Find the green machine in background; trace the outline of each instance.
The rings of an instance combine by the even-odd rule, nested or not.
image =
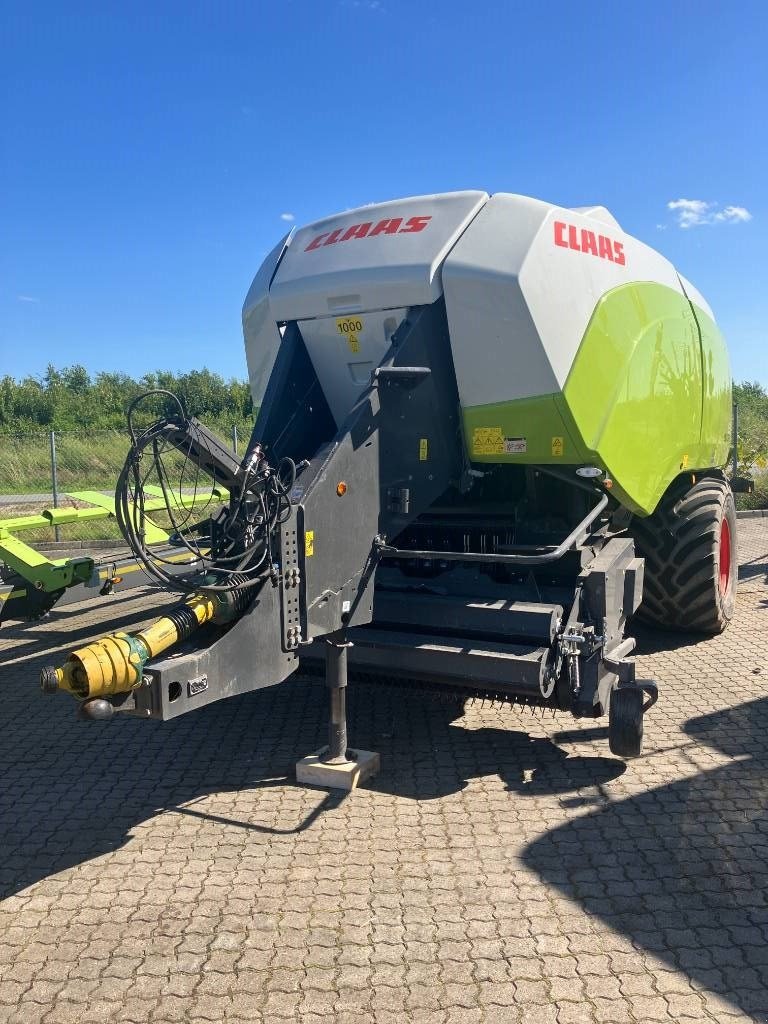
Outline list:
[[[135,586],[155,583],[142,572],[140,562],[125,550],[107,553],[101,559],[88,554],[53,559],[18,536],[32,530],[88,524],[115,518],[115,497],[92,489],[68,493],[64,495],[89,507],[46,508],[35,514],[0,519],[0,622],[38,618],[54,606],[106,595]],[[170,565],[188,569],[195,563],[195,556],[185,548],[172,544],[169,533],[147,517],[144,526],[146,539]],[[226,492],[215,489],[192,495],[170,492],[169,497],[187,511],[220,500]],[[161,487],[144,485],[149,496],[144,503],[144,511],[150,514],[167,510]]]

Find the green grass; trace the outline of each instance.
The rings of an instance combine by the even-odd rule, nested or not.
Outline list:
[[[118,432],[95,432],[89,433],[56,435],[58,489],[62,492],[92,488],[109,490],[113,488],[128,449],[128,437]],[[51,477],[51,458],[49,434],[14,436],[0,435],[0,494],[50,493],[52,488]]]
[[[88,433],[56,433],[59,507],[71,507],[77,503],[67,498],[67,492],[90,490],[112,493],[129,447],[127,435],[117,431],[95,431]],[[0,495],[51,494],[50,440],[47,434],[16,436],[0,435]],[[116,520],[107,517],[87,522],[63,525],[58,528],[59,539],[65,541],[111,540],[122,541]],[[204,475],[195,480],[195,468],[181,453],[171,450],[163,456],[172,487],[209,489],[212,481]],[[40,513],[42,502],[0,506],[0,519]],[[18,532],[18,537],[33,546],[38,542],[56,540],[54,527]],[[170,520],[164,513],[153,513],[152,518],[159,526],[171,530]],[[196,522],[210,514],[210,509],[200,506],[191,516],[191,521]],[[159,481],[153,474],[147,482],[156,485]],[[177,519],[184,520],[187,513],[179,512]],[[149,455],[144,468],[150,468]]]
[[[751,494],[740,494],[735,496],[737,508],[741,510],[758,510],[768,508],[768,472],[758,472],[753,474],[754,484],[754,492]]]
[[[62,492],[90,489],[112,491],[129,449],[129,440],[126,432],[118,431],[94,430],[79,432],[56,431],[57,474],[58,490]],[[0,434],[0,494],[51,493],[51,458],[49,433],[18,435]],[[243,424],[239,431],[239,441],[241,453],[248,439],[252,425]],[[224,430],[217,431],[214,425],[213,430],[231,445],[231,432]]]
[[[60,541],[114,540],[122,544],[124,542],[116,521],[113,517],[107,515],[103,518],[60,525],[58,529]],[[56,537],[55,527],[51,526],[18,531],[14,534],[21,540],[33,547],[40,542],[54,541]],[[0,506],[0,520],[37,514],[40,510],[39,503],[26,503]],[[154,523],[171,534],[175,531],[167,513],[163,511],[152,512],[151,518]],[[190,510],[190,525],[208,517],[211,507],[200,506],[197,510]],[[89,507],[84,503],[63,497],[58,507]],[[183,510],[176,510],[175,517],[177,522],[182,524],[188,514]]]

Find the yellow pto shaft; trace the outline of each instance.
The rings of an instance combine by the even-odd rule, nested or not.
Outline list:
[[[83,700],[130,691],[140,684],[145,663],[181,640],[186,639],[197,627],[215,619],[222,621],[221,602],[215,597],[206,593],[195,593],[145,629],[132,634],[121,632],[108,635],[70,654],[61,667],[45,667],[41,673],[41,687],[46,694],[66,690]]]

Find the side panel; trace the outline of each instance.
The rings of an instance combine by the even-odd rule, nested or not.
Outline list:
[[[552,209],[551,205],[524,197],[495,195],[484,206],[447,258],[443,267],[443,283],[451,340],[451,346],[462,408],[551,394],[560,386],[532,316],[520,282],[521,270],[535,238]]]
[[[374,382],[367,388],[331,444],[312,458],[308,467],[298,476],[294,493],[299,504],[299,549],[303,551],[302,575],[307,623],[303,636],[312,638],[338,629],[346,620],[352,625],[370,621],[375,536],[391,539],[423,512],[462,474],[462,455],[459,443],[459,410],[451,364],[443,303],[439,302],[412,313],[400,328]],[[411,380],[387,375],[387,369],[428,368],[429,374]]]
[[[520,196],[496,194],[483,207],[446,259],[443,279],[454,360],[462,409],[551,394],[563,388],[597,303],[609,291],[635,281],[653,281],[682,293],[674,267],[658,253],[623,231],[596,209],[581,213]]]
[[[255,444],[259,443],[267,449],[273,461],[287,456],[298,462],[315,454],[319,445],[331,439],[337,430],[297,325],[289,324],[286,329],[258,414],[248,449],[249,454]]]
[[[406,315],[406,309],[397,309],[299,321],[300,330],[327,402],[339,427],[370,381],[371,373],[381,362],[390,346],[392,337]]]
[[[463,409],[463,420],[467,450],[473,462],[486,463],[512,462],[527,464],[571,464],[588,461],[588,453],[568,413],[560,392],[553,394]]]
[[[565,464],[591,463],[605,469],[614,482],[614,494],[638,515],[651,513],[671,481],[682,471],[724,465],[729,447],[730,405],[730,372],[724,343],[713,321],[701,310],[692,307],[680,290],[647,281],[613,289],[597,303],[562,393],[463,409],[466,446],[473,461],[482,463]],[[702,357],[705,369],[702,383]]]
[[[598,463],[605,466],[614,481],[615,492],[634,512],[651,513],[671,481],[683,470],[711,466],[711,454],[701,445],[701,416],[702,402],[701,357],[698,329],[688,301],[681,291],[650,282],[619,287],[602,298],[595,310],[565,386],[564,397],[587,450],[595,453]]]
[[[243,305],[242,320],[250,387],[255,408],[260,406],[280,344],[281,336],[274,318],[270,312],[269,293],[270,283],[285,251],[290,237],[290,232],[275,247],[266,258],[255,276]]]
[[[680,282],[690,303],[699,328],[702,353],[703,407],[702,433],[701,438],[704,449],[710,452],[710,466],[725,465],[732,442],[732,372],[727,347],[717,325],[711,308],[696,287],[680,274]]]
[[[694,302],[693,311],[699,327],[701,340],[703,385],[704,395],[701,439],[703,452],[710,466],[722,466],[726,464],[732,441],[732,372],[726,344],[714,320]]]

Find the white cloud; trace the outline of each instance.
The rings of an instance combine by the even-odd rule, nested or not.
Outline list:
[[[39,303],[39,298],[32,296],[20,294],[17,296],[17,300],[21,302],[28,303]]]
[[[291,222],[295,221],[295,215],[290,212],[284,212],[280,214],[280,219],[287,222]]]
[[[341,5],[350,8],[367,10],[381,13],[385,13],[385,8],[381,0],[342,0]]]
[[[667,202],[667,208],[675,213],[678,226],[685,230],[695,226],[710,225],[720,223],[743,223],[752,219],[751,213],[744,207],[729,205],[720,210],[717,209],[719,203],[695,199],[681,198]]]
[[[667,202],[667,208],[676,213],[679,226],[684,229],[708,222],[709,210],[714,204],[701,200],[681,199]]]
[[[728,222],[733,223],[746,222],[752,219],[752,215],[746,208],[742,207],[729,205],[720,212],[716,213],[714,219],[719,222]]]

